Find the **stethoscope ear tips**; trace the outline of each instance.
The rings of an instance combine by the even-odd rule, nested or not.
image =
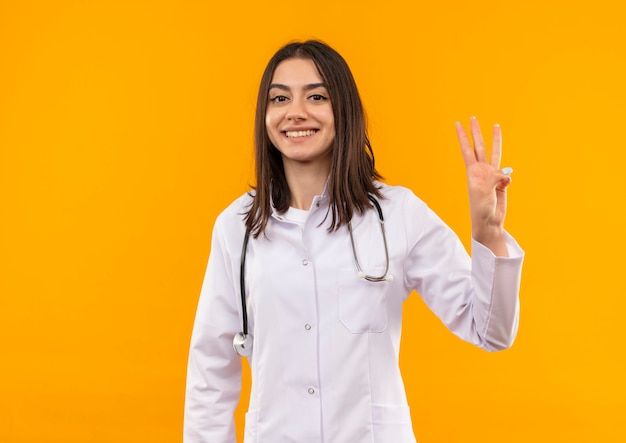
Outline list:
[[[388,273],[385,277],[385,280],[388,282],[392,282],[394,279],[393,275],[389,274]]]

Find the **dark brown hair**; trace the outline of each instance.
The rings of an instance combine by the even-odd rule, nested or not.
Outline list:
[[[368,136],[365,114],[355,81],[349,67],[341,55],[324,43],[316,40],[293,42],[278,50],[270,60],[262,76],[258,94],[255,123],[256,183],[253,202],[246,215],[246,228],[255,238],[264,231],[272,211],[271,204],[279,213],[284,213],[289,207],[291,195],[285,176],[281,154],[269,140],[265,120],[269,97],[269,88],[276,68],[284,60],[295,58],[309,59],[314,63],[328,91],[334,116],[335,131],[330,172],[326,189],[330,202],[331,224],[328,231],[333,231],[350,221],[355,212],[361,213],[371,205],[367,194],[382,197],[373,180],[383,179],[375,169],[373,153]]]

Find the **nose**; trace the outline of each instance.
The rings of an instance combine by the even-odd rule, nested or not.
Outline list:
[[[305,105],[302,100],[298,99],[293,99],[289,105],[287,111],[286,118],[290,120],[303,120],[307,118],[307,114]]]

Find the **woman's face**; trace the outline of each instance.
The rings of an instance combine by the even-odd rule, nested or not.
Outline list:
[[[309,59],[293,58],[282,61],[275,70],[269,90],[269,98],[265,121],[269,139],[282,154],[284,167],[288,168],[294,165],[311,165],[329,167],[331,159],[331,151],[335,135],[333,111],[328,92],[313,62]]]

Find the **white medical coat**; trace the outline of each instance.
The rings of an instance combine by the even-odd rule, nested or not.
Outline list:
[[[298,223],[288,220],[290,214],[272,214],[266,229],[267,237],[251,238],[248,246],[245,275],[249,329],[255,340],[250,360],[252,385],[245,427],[245,443],[411,443],[415,442],[408,405],[398,363],[403,300],[415,289],[434,313],[456,336],[490,351],[509,348],[517,332],[519,309],[518,293],[524,252],[507,233],[508,258],[495,257],[489,249],[474,241],[470,258],[455,233],[408,189],[380,184],[384,198],[379,200],[384,214],[392,281],[370,282],[358,278],[347,226],[329,234],[328,200],[325,195],[316,197],[305,221]],[[244,231],[243,216],[252,199],[246,194],[229,206],[216,220],[210,255],[191,339],[185,409],[184,443],[235,443],[233,413],[239,400],[241,384],[241,362],[232,345],[233,336],[242,330],[239,272]],[[353,217],[352,225],[360,264],[366,274],[381,275],[385,266],[384,243],[375,209]]]

